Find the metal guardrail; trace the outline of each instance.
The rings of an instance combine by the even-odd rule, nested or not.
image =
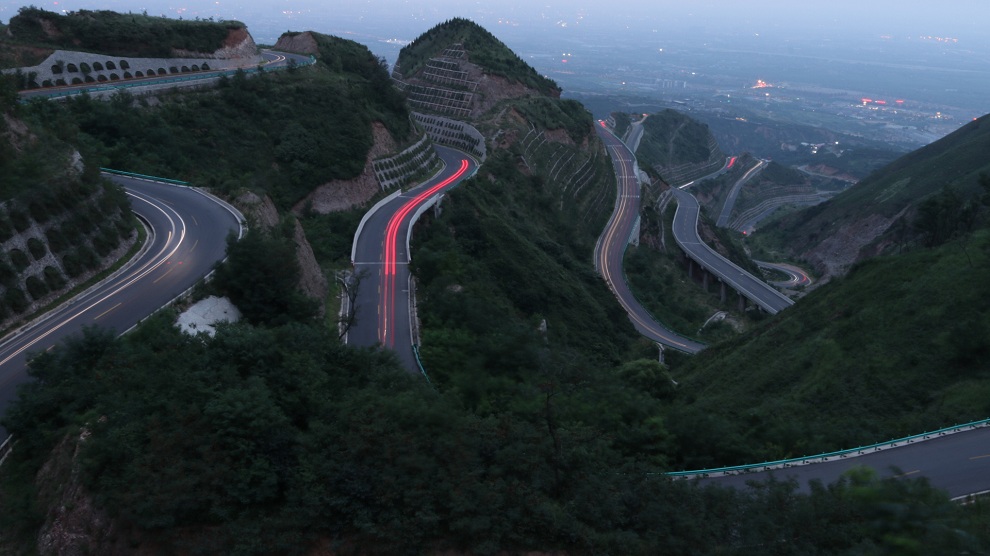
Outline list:
[[[413,344],[412,349],[418,366],[422,374],[426,379],[428,384],[433,385],[424,366],[422,363],[419,351],[419,347],[417,344]]]
[[[189,186],[189,182],[160,177],[141,174],[124,171],[101,167],[99,168],[101,172],[106,173],[147,180],[151,181],[162,182],[174,185]]]
[[[937,437],[982,427],[990,426],[990,418],[927,432],[871,445],[808,456],[760,463],[707,469],[670,472],[664,474],[673,477],[707,477],[713,475],[725,475],[763,471],[829,461],[832,458],[843,458],[854,456],[864,455],[868,452],[875,452],[905,444],[925,441]]]

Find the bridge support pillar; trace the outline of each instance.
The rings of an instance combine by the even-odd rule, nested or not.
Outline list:
[[[747,304],[747,298],[740,293],[738,296],[738,308],[739,312],[744,312],[746,308]]]
[[[690,279],[693,279],[694,275],[694,263],[692,259],[688,258],[687,260],[688,274]]]
[[[710,273],[706,269],[702,269],[702,286],[706,294],[709,290],[709,279]]]
[[[725,282],[724,281],[720,281],[720,302],[724,303],[726,301],[727,295],[727,286]]]

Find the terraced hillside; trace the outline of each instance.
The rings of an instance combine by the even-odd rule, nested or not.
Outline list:
[[[80,153],[43,128],[21,118],[23,110],[14,103],[13,84],[10,79],[0,78],[0,174],[3,178],[0,188],[0,329],[4,329],[28,316],[117,260],[137,238],[128,200],[122,190],[100,177],[97,167],[86,162]]]
[[[643,122],[644,134],[637,152],[637,156],[643,165],[653,168],[668,184],[680,185],[712,173],[720,169],[725,164],[725,156],[719,147],[718,142],[707,126],[677,111],[668,109],[645,118]]]
[[[424,330],[421,350],[425,366],[442,383],[469,387],[485,398],[489,387],[500,389],[508,382],[527,381],[539,364],[532,360],[545,340],[562,352],[581,353],[580,359],[614,365],[636,336],[591,266],[591,250],[615,203],[615,185],[610,160],[594,132],[592,117],[578,102],[558,99],[559,90],[527,66],[504,62],[518,59],[484,29],[466,20],[453,20],[429,31],[403,51],[397,63],[401,73],[393,76],[409,93],[409,83],[456,89],[460,105],[429,106],[410,96],[410,103],[426,118],[445,118],[467,124],[483,138],[488,156],[476,179],[451,193],[440,218],[418,231],[412,266],[421,284],[420,309]],[[439,74],[438,67],[475,81],[471,86],[449,82],[453,74]],[[488,306],[489,316],[481,323],[469,307]],[[474,354],[463,353],[465,342],[488,346]],[[493,366],[500,370],[493,375],[482,370]]]

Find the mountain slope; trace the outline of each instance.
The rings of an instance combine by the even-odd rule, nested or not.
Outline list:
[[[546,95],[559,97],[560,90],[553,81],[540,75],[502,42],[478,24],[463,18],[453,18],[432,28],[418,37],[400,51],[396,71],[405,77],[421,72],[433,58],[454,53],[461,48],[468,53],[468,61],[483,69],[485,74],[502,77],[513,83],[518,83]]]
[[[990,172],[990,160],[986,155],[990,150],[990,116],[984,116],[938,141],[902,157],[825,203],[790,215],[759,231],[765,248],[813,263],[822,273],[839,276],[856,261],[917,241],[918,235],[913,229],[913,220],[919,205],[948,186],[952,188],[965,199],[979,190],[979,174]]]
[[[990,229],[984,228],[971,237],[963,237],[942,246],[901,255],[877,258],[855,265],[848,275],[810,293],[795,306],[745,336],[711,347],[676,371],[680,402],[670,417],[681,444],[686,468],[801,456],[876,442],[986,417],[990,411]]]
[[[668,109],[645,118],[643,122],[644,134],[636,153],[639,160],[646,166],[654,168],[666,182],[672,185],[681,185],[716,171],[724,164],[725,158],[708,126],[677,111]]]

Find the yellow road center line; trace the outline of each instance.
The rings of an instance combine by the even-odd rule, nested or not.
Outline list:
[[[166,277],[171,271],[174,267],[169,267],[169,269],[161,276],[153,281],[153,283],[157,284],[160,280]]]
[[[97,320],[104,316],[115,309],[121,305],[122,305],[122,302],[120,302],[115,305],[94,318],[94,320]]]

